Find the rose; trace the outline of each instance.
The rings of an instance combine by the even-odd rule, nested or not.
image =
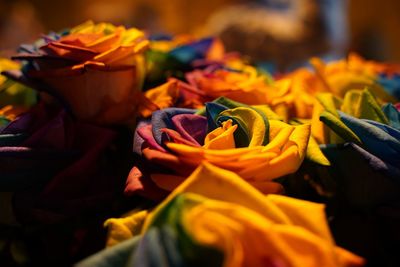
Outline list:
[[[143,51],[149,46],[144,33],[134,28],[127,29],[121,26],[117,27],[106,23],[95,24],[90,21],[59,34],[54,34],[44,37],[42,42],[31,46],[21,46],[19,55],[13,58],[29,62],[24,71],[24,76],[18,76],[20,80],[27,80],[39,90],[45,90],[66,102],[78,118],[102,124],[113,124],[122,123],[134,119],[138,98],[138,93],[141,89],[144,76],[144,64]]]
[[[344,95],[344,100],[331,94],[322,94],[318,95],[314,106],[312,128],[312,133],[320,144],[338,144],[350,142],[355,151],[362,155],[367,161],[372,168],[380,171],[387,176],[398,178],[400,175],[400,171],[397,166],[400,164],[397,159],[400,157],[400,114],[394,105],[387,103],[383,106],[381,104],[383,100],[388,99],[381,92],[376,90],[376,85],[363,90],[348,90]],[[399,72],[399,67],[394,65],[387,65],[364,61],[356,56],[351,56],[347,63],[342,62],[332,66],[330,72],[334,72],[341,69],[340,65],[346,64],[347,67],[355,73],[361,73],[360,77],[368,77],[362,75],[369,75],[369,77],[373,77],[379,73],[384,73],[387,75],[395,75],[393,73]]]
[[[35,251],[37,258],[46,258],[45,263],[63,262],[71,264],[87,249],[92,249],[91,245],[100,242],[98,232],[104,217],[97,215],[106,213],[114,209],[115,200],[120,196],[124,180],[130,168],[123,163],[127,159],[129,138],[110,129],[75,120],[63,110],[51,108],[40,103],[8,124],[4,129],[0,129],[0,180],[2,212],[1,223],[8,228],[19,232],[27,228],[31,229],[29,235],[34,236],[36,241],[33,245],[13,234],[6,236],[13,238],[28,251]]]
[[[255,68],[246,64],[238,57],[226,57],[216,65],[216,62],[203,69],[198,68],[185,74],[186,82],[176,81],[174,93],[181,102],[171,101],[169,106],[192,107],[198,108],[202,104],[222,96],[248,104],[267,104],[286,121],[295,118],[308,119],[312,117],[316,95],[322,92],[328,92],[341,98],[350,89],[361,89],[368,85],[373,93],[379,97],[380,101],[394,101],[393,97],[384,90],[396,95],[399,87],[396,78],[396,72],[399,72],[399,67],[395,65],[382,64],[375,62],[366,61],[354,55],[350,55],[347,60],[334,61],[327,64],[316,58],[311,60],[314,70],[301,68],[289,74],[278,76],[273,79],[266,73],[261,72]],[[147,114],[157,109],[159,100],[165,108],[164,96],[168,95],[170,100],[174,98],[172,94],[167,94],[158,87],[146,92],[153,95],[152,108],[147,107]],[[166,88],[172,81],[161,86]],[[162,96],[157,99],[157,95]]]
[[[154,36],[150,36],[150,49],[146,53],[147,70],[146,81],[146,88],[150,88],[166,81],[167,78],[172,77],[183,78],[185,72],[189,71],[198,66],[218,62],[222,60],[226,57],[223,44],[218,38],[208,38],[196,39],[191,36],[185,35],[179,35],[174,37],[164,36],[160,37]]]
[[[336,61],[326,64],[316,58],[311,60],[311,62],[314,67],[316,76],[322,83],[321,85],[337,96],[343,97],[348,90],[355,89],[362,89],[368,86],[372,92],[379,98],[384,101],[394,101],[393,96],[389,95],[378,82],[378,74],[390,74],[394,72],[400,73],[400,67],[395,65],[388,65],[371,61],[366,61],[354,54],[350,54],[348,58],[346,59]]]
[[[271,100],[268,104],[275,108],[278,113],[279,106],[279,112],[287,119],[294,117],[311,119],[316,95],[325,92],[330,93],[337,97],[343,97],[348,90],[369,88],[381,101],[391,102],[396,101],[394,97],[398,92],[398,82],[396,82],[396,74],[400,73],[400,69],[398,65],[391,65],[370,61],[366,61],[354,54],[350,54],[347,59],[339,60],[326,63],[315,57],[309,61],[314,69],[300,68],[292,72],[279,77],[278,81],[285,86],[280,86],[281,90],[276,93],[273,91],[269,91]]]
[[[230,63],[228,62],[221,67],[217,66],[211,66],[203,70],[195,70],[186,74],[185,77],[191,87],[205,97],[209,101],[218,97],[224,96],[233,100],[252,105],[261,104],[268,104],[270,99],[268,94],[269,90],[279,90],[278,86],[271,86],[271,89],[267,83],[268,77],[263,74],[258,72],[254,67],[242,64],[237,68],[230,68]]]
[[[92,245],[99,243],[102,222],[104,218],[102,214],[107,214],[115,208],[115,200],[120,196],[127,170],[123,163],[126,159],[128,138],[124,138],[113,130],[76,121],[63,111],[47,109],[40,104],[30,111],[22,115],[8,125],[0,134],[0,189],[9,193],[1,193],[2,209],[1,223],[8,228],[19,232],[26,228],[31,229],[29,235],[34,236],[36,242],[32,244],[13,234],[6,236],[13,238],[28,251],[36,251],[36,257],[45,258],[45,263],[64,262],[72,265],[84,250],[94,251]],[[30,262],[37,262],[36,258],[29,258]],[[9,195],[9,202],[4,196]],[[4,255],[8,256],[4,250]]]
[[[107,174],[113,164],[105,152],[113,143],[117,133],[112,130],[76,121],[63,111],[49,109],[42,104],[39,104],[10,123],[0,132],[0,159],[2,167],[0,171],[0,186],[3,191],[16,192],[16,213],[27,212],[21,218],[25,219],[33,217],[35,220],[44,222],[61,220],[80,213],[88,208],[98,207],[104,204],[106,198],[108,202],[112,196],[110,189],[115,182],[115,173]],[[98,162],[103,159],[105,161],[99,167]],[[83,202],[76,201],[77,199],[88,200]],[[91,181],[92,177],[96,177],[96,181]],[[27,200],[32,202],[27,206]]]
[[[400,163],[400,131],[399,122],[400,114],[396,108],[390,104],[386,104],[382,110],[375,97],[367,90],[361,91],[356,90],[347,92],[339,111],[335,109],[340,107],[328,105],[333,102],[328,99],[333,96],[327,95],[321,98],[322,104],[319,104],[321,111],[324,104],[325,110],[321,112],[315,112],[316,116],[320,113],[320,119],[327,127],[320,127],[321,133],[316,130],[313,132],[319,137],[322,142],[331,143],[340,143],[349,142],[353,143],[356,148],[365,155],[371,154],[365,158],[374,158],[374,160],[369,162],[377,169],[392,177],[400,178],[400,171],[398,167]]]
[[[151,89],[145,92],[143,98],[144,100],[140,108],[142,117],[149,116],[151,112],[164,107],[177,107],[200,108],[207,102],[219,97],[226,97],[247,104],[273,104],[273,98],[287,90],[288,85],[287,81],[278,81],[272,85],[272,78],[266,73],[259,72],[253,67],[245,64],[241,59],[234,55],[229,55],[219,61],[204,60],[205,68],[198,68],[185,74],[186,82],[171,77],[166,83]],[[274,110],[276,105],[271,105]]]
[[[66,262],[76,255],[78,251],[71,251],[70,246],[81,247],[82,243],[74,238],[77,232],[89,234],[91,230],[87,223],[78,225],[74,223],[67,223],[81,220],[91,210],[106,210],[107,204],[111,202],[116,194],[114,188],[119,187],[114,171],[111,175],[109,170],[115,167],[109,159],[115,156],[106,157],[106,151],[111,145],[116,136],[114,131],[75,121],[63,111],[49,109],[39,104],[6,125],[4,129],[0,129],[0,187],[2,192],[8,192],[0,194],[2,205],[1,223],[6,226],[17,231],[33,227],[31,232],[37,242],[33,245],[26,243],[21,243],[29,251],[35,249],[38,257],[46,257],[46,262],[62,259]],[[12,234],[10,238],[15,237],[19,243],[25,242]],[[100,167],[98,161],[103,161]],[[47,228],[51,223],[52,229]],[[10,197],[4,199],[5,194]],[[58,232],[55,239],[54,232]],[[96,181],[91,179],[96,176]]]
[[[338,202],[346,201],[346,208],[365,209],[373,208],[397,196],[399,191],[397,183],[400,177],[399,161],[400,155],[400,114],[396,107],[389,103],[381,106],[369,90],[349,90],[343,100],[328,93],[317,95],[317,100],[314,106],[312,125],[312,134],[322,145],[322,151],[331,163],[331,167],[322,169],[316,166],[309,166],[308,177],[314,181],[316,189],[324,195],[334,195]],[[335,188],[332,184],[336,184],[340,191]],[[348,164],[350,160],[352,164]]]
[[[399,162],[400,154],[400,114],[395,105],[387,103],[382,106],[369,90],[349,90],[342,99],[329,93],[317,94],[312,121],[312,134],[321,145],[321,150],[331,163],[330,167],[322,167],[314,164],[305,166],[299,175],[295,174],[292,180],[300,183],[285,186],[286,192],[297,192],[295,196],[304,197],[304,186],[312,186],[318,194],[324,198],[328,197],[333,204],[341,214],[347,214],[342,210],[358,210],[363,212],[367,210],[380,210],[384,203],[389,203],[399,195],[399,188],[398,183],[400,176]],[[342,220],[343,215],[339,215],[337,220]],[[383,216],[393,216],[387,214]]]
[[[78,267],[91,266],[99,266],[105,262],[124,265],[128,262],[133,265],[147,264],[157,266],[167,262],[169,265],[206,266],[303,266],[306,261],[308,266],[361,266],[365,263],[363,259],[335,245],[326,220],[323,205],[273,194],[265,196],[244,181],[235,173],[219,168],[207,163],[203,163],[153,211],[143,211],[134,213],[123,218],[108,219],[105,224],[109,229],[108,248],[77,264]],[[154,254],[160,255],[154,258]]]
[[[312,122],[312,133],[320,144],[339,143],[344,140],[340,138],[333,132],[328,130],[324,124],[328,123],[329,126],[333,127],[341,121],[335,119],[335,118],[339,118],[338,110],[358,118],[371,120],[386,124],[392,123],[390,124],[396,123],[396,109],[390,104],[386,105],[385,112],[381,108],[377,98],[367,89],[363,90],[351,90],[346,93],[344,99],[336,97],[329,93],[326,93],[317,95],[314,107]],[[347,131],[348,135],[347,140],[353,139],[350,141],[360,144],[361,142],[352,132],[342,125],[342,128]],[[393,117],[391,123],[384,112]],[[338,123],[330,122],[334,120]]]
[[[170,191],[178,184],[203,161],[207,161],[217,166],[234,171],[250,183],[263,192],[280,191],[280,186],[270,182],[274,179],[296,171],[299,167],[305,156],[310,134],[310,125],[289,125],[273,118],[273,113],[267,106],[255,108],[225,99],[219,99],[225,105],[214,103],[208,103],[206,109],[207,117],[194,114],[194,110],[188,109],[170,108],[154,112],[150,123],[142,122],[137,126],[134,151],[150,162],[152,167],[143,169],[142,175],[139,169],[133,168],[127,182],[126,193],[130,194],[140,192],[149,197],[158,198],[163,195],[159,188]],[[159,165],[165,168],[165,172],[158,172],[150,171],[149,177],[145,177],[148,169],[160,169]]]
[[[140,101],[139,114],[143,117],[149,117],[153,111],[168,107],[184,107],[197,108],[203,106],[204,100],[199,93],[195,91],[185,83],[176,78],[184,79],[184,73],[193,70],[193,68],[203,67],[212,64],[219,64],[226,63],[227,59],[231,60],[237,56],[233,55],[228,55],[224,53],[224,48],[220,40],[216,38],[206,38],[197,40],[190,36],[186,36],[166,37],[152,37],[150,44],[150,48],[146,53],[147,72],[146,73],[146,91],[141,95],[142,101]]]
[[[139,115],[143,118],[147,118],[151,116],[152,112],[165,108],[172,107],[197,108],[203,108],[203,103],[200,98],[198,94],[188,91],[183,82],[176,79],[171,78],[167,82],[149,90],[145,92],[140,96],[142,100],[139,105],[138,110]]]

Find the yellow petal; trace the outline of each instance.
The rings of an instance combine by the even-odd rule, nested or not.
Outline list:
[[[219,116],[226,116],[235,118],[242,121],[246,127],[248,131],[250,140],[249,147],[259,146],[263,144],[266,132],[266,126],[263,117],[255,110],[250,108],[242,107],[237,107],[239,108],[229,109],[221,112]]]
[[[223,122],[223,126],[217,128],[208,134],[205,138],[203,147],[206,149],[228,149],[235,148],[235,146],[234,133],[237,128],[237,125],[232,125],[232,120],[228,120],[228,121]]]
[[[296,203],[298,207],[293,207],[288,203],[289,208],[298,208],[297,215],[303,211],[303,216],[294,217],[294,221],[286,224],[275,223],[269,216],[265,216],[245,207],[235,204],[210,200],[206,200],[182,214],[187,231],[200,243],[220,249],[224,252],[224,267],[257,266],[261,267],[265,266],[267,260],[287,266],[341,266],[336,257],[334,244],[331,239],[325,240],[326,235],[320,236],[309,229],[308,226],[323,225],[311,230],[323,230],[328,228],[324,217],[323,206],[319,205],[318,210],[313,207],[308,210],[308,205],[316,205],[309,202]],[[306,216],[308,211],[317,212],[311,216]],[[264,202],[275,204],[267,198]],[[304,209],[299,207],[305,205]],[[297,222],[301,226],[296,226]]]
[[[134,236],[139,234],[142,228],[144,221],[149,213],[145,210],[138,212],[134,212],[134,213],[121,218],[112,218],[105,221],[104,226],[109,228],[108,229],[107,246],[112,246],[128,239]]]
[[[273,221],[284,223],[284,222],[289,223],[288,217],[273,205],[264,201],[264,195],[241,178],[241,177],[234,173],[217,167],[205,162],[204,162],[181,184],[151,213],[146,221],[143,229],[144,231],[148,228],[157,212],[161,210],[173,199],[178,195],[182,193],[189,192],[199,194],[205,197],[237,204],[244,206],[272,219]]]
[[[306,157],[313,162],[315,162],[321,165],[328,166],[330,166],[330,162],[322,152],[317,142],[314,138],[313,136],[310,136],[309,142],[308,144]]]

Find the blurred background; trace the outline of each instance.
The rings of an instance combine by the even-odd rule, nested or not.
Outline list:
[[[145,29],[150,33],[176,34],[189,33],[199,36],[214,35],[220,36],[228,50],[239,51],[254,61],[271,62],[282,68],[294,67],[311,56],[338,57],[345,55],[350,51],[354,51],[367,58],[395,62],[400,62],[400,35],[398,31],[400,27],[400,1],[396,0],[243,0],[214,0],[210,1],[198,0],[38,0],[0,0],[0,52],[3,57],[13,53],[20,43],[29,42],[36,39],[40,34],[53,30],[57,31],[91,19],[97,22],[104,21]]]

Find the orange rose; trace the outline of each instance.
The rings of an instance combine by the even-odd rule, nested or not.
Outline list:
[[[72,111],[78,118],[102,124],[108,124],[123,123],[133,119],[133,115],[136,110],[138,101],[137,92],[141,89],[145,71],[143,53],[149,43],[142,31],[134,28],[127,29],[122,26],[117,27],[107,23],[94,24],[90,21],[59,34],[44,37],[44,45],[22,46],[20,50],[28,53],[20,53],[15,59],[27,60],[29,64],[24,72],[24,78],[36,82],[39,90],[45,90],[61,99],[68,104]]]

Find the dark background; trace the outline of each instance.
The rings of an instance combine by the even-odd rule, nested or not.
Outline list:
[[[287,58],[280,63],[287,65],[314,55],[338,54],[343,56],[349,51],[354,51],[369,59],[385,60],[400,62],[400,36],[398,32],[400,25],[400,1],[392,0],[262,0],[255,1],[233,0],[216,0],[210,1],[196,0],[55,0],[0,0],[0,49],[3,56],[9,56],[20,43],[35,40],[40,33],[45,33],[51,30],[58,30],[78,24],[88,19],[140,27],[154,33],[190,33],[198,35],[220,34],[228,48],[237,50],[263,61],[282,61],[283,56]],[[244,18],[252,13],[239,16],[221,15],[231,6],[239,4],[246,7],[257,5],[255,9],[265,11],[258,20],[261,25],[264,18],[270,17],[271,11],[275,14],[292,14],[294,21],[289,22],[284,19],[260,30],[257,25],[247,26]],[[280,29],[290,23],[302,25],[307,33],[290,42],[280,40]],[[223,32],[215,30],[221,26],[221,21],[211,19],[218,14],[229,24],[236,26],[226,28]]]

